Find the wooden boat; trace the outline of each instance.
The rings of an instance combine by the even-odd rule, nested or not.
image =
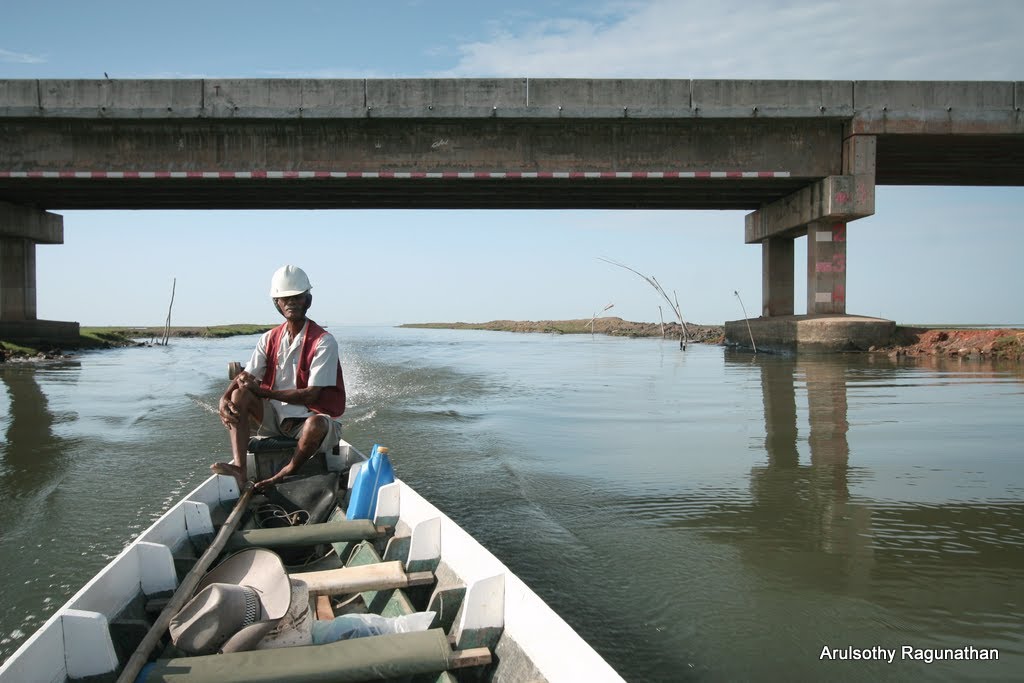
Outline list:
[[[343,515],[352,487],[368,458],[344,440],[333,453],[319,454],[268,495],[241,492],[233,477],[212,475],[141,534],[70,599],[0,667],[0,683],[36,681],[297,681],[418,680],[451,683],[460,680],[537,681],[621,681],[615,671],[525,584],[465,531],[399,479],[378,489],[373,519],[349,520]],[[269,547],[281,556],[291,577],[300,577],[308,584],[315,618],[327,621],[343,610],[367,611],[389,617],[427,610],[437,613],[429,630],[350,639],[333,643],[186,657],[169,642],[166,625],[171,614],[189,597],[200,575],[219,558],[244,547]],[[251,446],[249,471],[260,477],[290,455],[290,444],[264,440]],[[293,505],[309,511],[309,523],[293,526],[267,522],[266,509],[276,510],[283,519]]]

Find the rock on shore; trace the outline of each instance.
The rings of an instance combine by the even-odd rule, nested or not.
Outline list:
[[[886,352],[891,356],[954,356],[1019,361],[1024,360],[1024,330],[1016,329],[935,329],[904,327],[897,327],[894,346],[874,350]]]

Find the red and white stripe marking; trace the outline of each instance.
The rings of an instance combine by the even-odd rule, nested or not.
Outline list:
[[[278,171],[268,170],[246,171],[64,171],[0,171],[0,179],[215,179],[219,180],[268,179],[643,179],[722,179],[789,178],[791,173],[784,171],[628,171],[624,172],[570,171],[529,172],[523,171],[485,172],[445,171],[440,172],[394,171]]]

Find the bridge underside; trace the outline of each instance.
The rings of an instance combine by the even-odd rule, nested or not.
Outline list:
[[[1017,135],[877,135],[877,158],[876,185],[1024,186],[1024,137]]]
[[[807,184],[807,179],[670,179],[648,180],[624,179],[394,179],[183,179],[179,180],[29,179],[0,179],[0,200],[60,209],[488,209],[715,209],[752,210],[786,196]]]

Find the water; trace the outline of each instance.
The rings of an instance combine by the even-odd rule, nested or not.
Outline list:
[[[1014,679],[1024,670],[1024,372],[959,360],[913,365],[856,356],[791,359],[693,345],[682,354],[674,341],[462,331],[337,327],[349,394],[344,436],[364,451],[376,441],[389,447],[399,474],[498,555],[630,681]],[[86,354],[75,362],[35,367],[0,365],[0,570],[0,655],[5,657],[136,534],[206,476],[208,463],[226,457],[226,435],[213,411],[231,361],[247,358],[254,337],[176,340],[168,348],[133,348]],[[902,647],[998,649],[1000,661],[922,662],[901,659]],[[822,660],[822,648],[897,648],[896,662]]]

